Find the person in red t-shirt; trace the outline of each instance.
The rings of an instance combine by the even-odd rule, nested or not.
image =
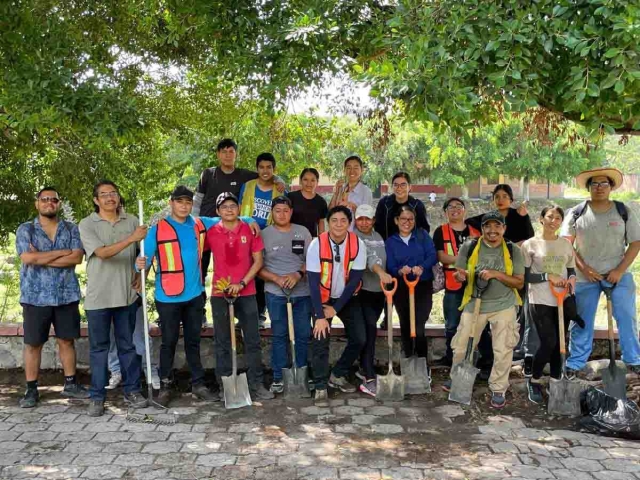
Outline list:
[[[255,236],[248,226],[239,220],[239,199],[229,191],[219,195],[216,201],[217,212],[222,221],[207,232],[206,242],[210,249],[214,260],[214,271],[211,301],[214,322],[216,359],[218,383],[222,386],[221,377],[231,375],[231,359],[230,322],[227,302],[221,292],[216,291],[215,286],[219,279],[229,279],[231,283],[227,290],[228,295],[237,296],[235,303],[235,312],[243,332],[245,351],[248,367],[248,382],[252,398],[262,400],[271,399],[275,396],[263,386],[263,375],[256,295],[255,278],[257,273],[263,266],[263,242],[260,236]]]

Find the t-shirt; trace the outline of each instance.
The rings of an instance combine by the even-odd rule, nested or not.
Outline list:
[[[211,295],[219,297],[224,295],[215,291],[215,284],[220,278],[230,279],[231,283],[239,283],[249,270],[253,264],[252,254],[263,250],[264,246],[260,236],[255,237],[247,224],[239,221],[234,230],[228,230],[222,222],[209,229],[207,233],[206,242],[211,251],[215,266],[213,274]],[[255,280],[252,279],[245,288],[240,291],[239,296],[256,295]]]
[[[221,193],[230,192],[238,197],[243,184],[258,177],[257,172],[248,170],[241,168],[235,168],[233,172],[227,174],[219,167],[212,167],[204,170],[202,174],[198,185],[197,192],[204,195],[202,200],[199,215],[213,217],[217,216],[215,201]]]
[[[268,226],[261,234],[264,245],[264,267],[273,274],[282,275],[296,272],[303,268],[307,251],[312,238],[308,230],[301,225],[291,224],[291,229],[287,232],[280,231],[274,226]],[[307,279],[305,275],[296,285],[292,292],[291,297],[309,296],[309,288]],[[272,282],[265,281],[265,291],[282,297],[284,294],[280,286]]]
[[[625,222],[618,213],[613,201],[609,210],[603,213],[595,213],[588,202],[583,213],[575,223],[573,215],[573,208],[567,212],[561,229],[561,236],[575,236],[575,249],[587,264],[601,274],[607,273],[619,265],[626,251],[625,238]],[[629,243],[640,240],[640,225],[637,215],[627,206],[628,218],[626,226],[627,239]],[[577,274],[577,282],[583,282],[587,281],[578,269]]]
[[[521,249],[525,268],[531,268],[531,273],[539,274],[543,273],[559,275],[563,278],[567,279],[567,268],[575,268],[575,259],[573,247],[567,240],[561,237],[555,240],[545,240],[541,237],[534,237],[524,242]],[[551,292],[549,282],[544,282],[540,283],[533,283],[528,285],[528,298],[530,303],[552,306],[557,306],[557,301]]]
[[[86,271],[87,277],[87,282],[84,306],[85,310],[90,310],[121,307],[130,305],[137,299],[137,292],[131,287],[136,274],[134,266],[138,244],[134,242],[114,256],[103,260],[94,254],[96,249],[117,243],[129,237],[135,230],[139,224],[138,219],[133,215],[121,212],[116,222],[112,224],[94,212],[79,223],[80,234],[87,261]]]
[[[494,279],[489,282],[489,285],[482,295],[482,300],[480,313],[488,313],[497,312],[517,305],[516,298],[512,288],[507,286],[498,280]],[[494,248],[488,246],[480,239],[481,244],[477,266],[477,271],[488,269],[505,272],[504,254],[502,244]],[[512,275],[524,275],[524,270],[523,257],[519,247],[513,244],[513,270]],[[470,242],[466,242],[461,248],[455,266],[467,270],[467,261],[472,252],[469,252]],[[473,312],[474,298],[467,305],[464,310],[466,312]]]
[[[344,258],[346,247],[346,238],[339,246],[340,262],[335,261],[335,247],[336,243],[330,238],[331,251],[334,252],[334,261],[333,265],[331,289],[330,297],[335,299],[340,298],[345,288],[344,275]],[[306,265],[307,271],[320,273],[321,269],[320,267],[319,244],[318,238],[314,238],[308,249],[306,260]],[[352,265],[352,269],[357,270],[365,270],[367,263],[366,250],[366,246],[362,240],[358,238],[359,246],[358,253]]]
[[[261,228],[262,229],[266,228],[268,224],[268,219],[271,212],[271,207],[273,195],[274,184],[271,189],[264,191],[256,184],[254,195],[254,207],[251,215]],[[240,204],[242,205],[242,198],[245,193],[245,184],[241,188],[239,199]]]
[[[367,255],[367,268],[363,275],[363,282],[362,289],[371,292],[382,292],[379,276],[373,270],[373,266],[378,265],[384,269],[386,265],[386,254],[385,243],[380,234],[373,230],[368,236],[356,228],[353,232],[365,243]]]
[[[328,206],[326,201],[322,196],[317,194],[313,199],[308,199],[304,197],[301,191],[288,192],[288,196],[291,200],[293,209],[293,213],[291,218],[291,222],[306,227],[309,231],[312,237],[317,237],[318,233],[318,224],[320,220],[324,220],[328,212]]]
[[[356,207],[364,204],[373,205],[373,197],[370,188],[361,182],[359,182],[348,194],[348,201],[354,203]],[[350,230],[354,230],[355,222],[355,211],[352,212],[354,218],[353,218],[351,223]]]
[[[504,239],[514,243],[518,243],[527,239],[532,238],[535,234],[529,215],[521,216],[515,208],[509,208],[506,218],[506,230],[504,234]],[[484,214],[482,214],[477,216],[466,219],[465,222],[469,225],[481,231],[481,220]]]

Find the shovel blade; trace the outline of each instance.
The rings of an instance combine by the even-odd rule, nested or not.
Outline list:
[[[602,371],[602,377],[605,393],[617,399],[626,400],[626,369],[617,366],[614,362],[606,369]]]
[[[225,409],[234,409],[253,405],[252,402],[248,386],[247,378],[245,373],[223,377],[222,378],[224,391]]]
[[[549,392],[548,413],[551,415],[570,416],[572,417],[581,415],[580,399],[580,395],[583,389],[583,385],[578,380],[570,380],[563,376],[560,380],[551,378],[549,386],[550,388]]]
[[[452,382],[448,400],[467,405],[471,404],[473,389],[476,377],[480,370],[472,365],[471,363],[465,361],[465,362],[452,366],[451,375]]]
[[[308,371],[308,367],[304,366],[304,367],[286,369],[282,369],[284,386],[284,398],[288,400],[293,400],[301,398],[311,398],[308,381],[309,380]]]
[[[431,377],[430,377],[426,362],[426,358],[414,356],[401,359],[401,370],[405,385],[404,389],[406,394],[411,395],[430,393],[431,391]]]
[[[384,401],[391,401],[395,402],[402,401],[405,395],[405,382],[403,376],[395,375],[392,370],[385,376],[377,375],[376,380],[376,399]]]

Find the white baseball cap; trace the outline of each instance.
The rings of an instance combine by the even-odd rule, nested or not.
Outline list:
[[[367,204],[363,204],[359,206],[358,206],[355,213],[355,218],[357,219],[361,217],[374,218],[375,216],[375,210],[371,205]]]

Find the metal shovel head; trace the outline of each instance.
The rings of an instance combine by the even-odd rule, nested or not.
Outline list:
[[[470,405],[472,400],[473,388],[476,377],[480,370],[467,361],[454,365],[452,368],[450,376],[452,381],[448,400],[467,405]]]
[[[405,382],[403,376],[396,375],[392,370],[387,375],[383,376],[379,375],[376,376],[376,399],[384,401],[391,401],[395,402],[403,400],[405,395]]]
[[[431,379],[427,367],[426,358],[422,357],[413,356],[406,358],[401,358],[401,368],[402,376],[404,379],[404,390],[406,394],[411,395],[423,394],[431,392]]]
[[[233,375],[222,377],[224,393],[225,407],[227,409],[234,409],[252,405],[252,402],[247,381],[246,372],[238,375]]]
[[[617,399],[626,400],[626,369],[619,367],[614,363],[610,363],[608,367],[602,371],[602,377],[605,393]]]
[[[550,415],[571,416],[578,416],[581,414],[580,397],[583,387],[579,381],[575,380],[570,380],[563,376],[561,379],[550,378],[549,391],[548,412]]]
[[[296,368],[282,369],[284,386],[284,398],[293,400],[301,398],[311,398],[308,381],[309,380],[308,371],[308,367],[305,366]]]

